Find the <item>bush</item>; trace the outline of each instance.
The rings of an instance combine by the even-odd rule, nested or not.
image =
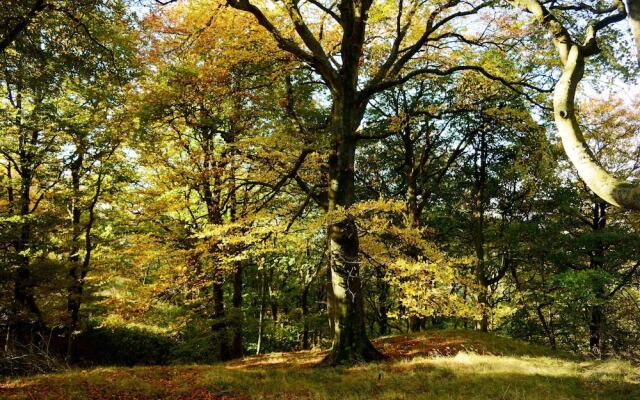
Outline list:
[[[115,365],[125,365],[130,366],[142,364],[151,364],[158,365],[167,364],[172,361],[171,357],[178,343],[175,339],[167,335],[159,334],[140,327],[99,327],[89,328],[76,338],[78,359],[81,363]]]

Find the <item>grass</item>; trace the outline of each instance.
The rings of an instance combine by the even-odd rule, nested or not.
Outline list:
[[[171,399],[175,400],[200,399],[463,399],[506,399],[556,400],[573,399],[640,399],[640,369],[620,360],[597,361],[581,359],[522,342],[493,335],[462,331],[435,331],[419,335],[381,338],[375,341],[376,346],[391,357],[385,362],[335,369],[314,367],[325,353],[318,351],[269,354],[224,364],[159,367],[99,368],[88,370],[71,370],[63,373],[8,380],[0,383],[0,399]]]

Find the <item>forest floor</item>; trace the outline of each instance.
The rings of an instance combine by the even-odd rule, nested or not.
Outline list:
[[[65,372],[0,381],[0,399],[17,400],[74,399],[131,399],[214,400],[261,399],[399,399],[470,400],[529,399],[533,400],[596,399],[640,399],[640,368],[619,360],[595,361],[553,352],[543,347],[493,335],[466,331],[429,331],[422,334],[381,338],[373,342],[390,358],[383,362],[343,368],[315,367],[325,353],[318,351],[279,353],[250,357],[237,361],[212,365],[159,366],[143,367],[104,367],[87,370],[73,369]]]

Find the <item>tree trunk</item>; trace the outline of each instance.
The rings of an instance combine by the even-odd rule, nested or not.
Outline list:
[[[602,329],[604,320],[604,316],[603,309],[601,305],[595,305],[591,307],[589,329],[589,345],[591,353],[599,357],[603,356],[602,341]]]
[[[420,332],[422,324],[422,319],[416,316],[410,316],[408,320],[408,327],[409,333],[415,333]]]
[[[624,208],[640,210],[640,186],[618,180],[601,167],[587,144],[581,131],[575,113],[575,107],[574,103],[577,86],[583,76],[584,70],[584,57],[578,45],[572,45],[569,51],[562,75],[554,90],[554,117],[565,151],[581,177],[590,189],[602,199],[613,205]]]
[[[80,283],[80,268],[79,264],[80,256],[80,245],[79,240],[82,229],[80,223],[81,216],[80,197],[80,177],[83,160],[82,149],[77,149],[78,154],[71,165],[72,188],[71,207],[72,218],[71,223],[72,236],[70,250],[69,260],[70,266],[68,274],[71,282],[68,289],[67,300],[67,304],[68,324],[66,329],[67,349],[67,357],[70,361],[74,361],[73,342],[73,331],[77,328],[80,303],[81,290]]]
[[[309,328],[308,313],[309,309],[308,304],[309,285],[305,285],[302,292],[300,302],[301,300],[301,304],[303,323],[302,347],[305,350],[309,349]]]
[[[12,165],[10,161],[6,164],[7,182],[6,190],[7,194],[7,210],[9,215],[13,215],[14,209],[14,195],[12,169]]]
[[[638,63],[640,64],[640,0],[627,0],[627,9],[628,13],[629,21],[633,35],[635,39]]]
[[[207,209],[207,220],[210,225],[222,225],[223,219],[220,203],[221,199],[220,170],[221,166],[214,158],[214,150],[213,133],[210,127],[198,127],[202,136],[202,140],[201,144],[203,152],[203,173],[201,179],[201,185],[203,198]],[[224,283],[221,271],[215,270],[213,278],[213,322],[211,327],[213,332],[216,333],[215,338],[217,349],[219,359],[225,361],[231,359],[231,351],[228,344],[228,323],[224,305]],[[214,255],[220,250],[218,244],[213,244],[210,250]]]
[[[604,322],[605,317],[602,303],[605,301],[605,287],[598,281],[594,290],[597,302],[590,307],[589,336],[589,347],[591,352],[595,355],[599,357],[604,354],[604,344],[603,340]],[[592,206],[592,229],[595,231],[602,231],[606,226],[606,203],[599,201],[595,201]],[[603,267],[603,259],[605,255],[605,250],[604,245],[601,241],[597,241],[595,249],[590,253],[590,269],[601,271]]]
[[[553,103],[555,123],[562,140],[565,151],[580,176],[591,190],[608,203],[622,208],[640,210],[640,185],[618,180],[601,166],[590,149],[580,129],[575,112],[575,95],[577,87],[583,77],[585,64],[585,57],[592,56],[599,53],[596,38],[598,30],[622,19],[626,15],[620,9],[621,3],[617,5],[618,13],[601,20],[608,22],[596,29],[594,24],[590,24],[585,33],[584,45],[577,44],[559,19],[549,11],[540,0],[519,0],[512,3],[525,9],[533,14],[548,30],[552,37],[552,42],[556,49],[563,67],[563,72],[561,78],[555,86]],[[630,19],[638,40],[638,0],[628,0]]]
[[[278,322],[278,302],[273,289],[273,282],[274,270],[272,267],[269,271],[268,281],[267,282],[267,286],[269,297],[269,304],[271,309],[272,319],[274,322]]]
[[[481,292],[478,297],[478,301],[481,307],[481,313],[482,311],[481,319],[479,323],[479,328],[481,332],[488,332],[489,328],[489,314],[490,306],[488,300],[488,290],[485,285],[480,288]]]
[[[548,324],[541,310],[545,307],[545,304],[536,307],[536,312],[539,319],[542,325],[546,335],[549,341],[550,347],[554,350],[556,350],[557,346],[555,333],[553,327],[551,317]]]
[[[332,343],[332,349],[335,344],[335,324],[336,318],[335,313],[334,304],[331,298],[332,286],[332,274],[330,266],[326,270],[326,278],[325,287],[326,297],[327,301],[326,302],[327,314],[329,326],[329,330],[331,335]],[[328,248],[328,241],[327,243],[327,250]]]
[[[489,287],[485,259],[485,240],[484,229],[486,200],[485,191],[486,187],[487,167],[488,147],[486,133],[482,130],[479,136],[480,143],[474,154],[475,159],[474,184],[472,191],[473,195],[473,208],[474,214],[471,229],[472,240],[476,258],[475,273],[480,292],[478,296],[478,300],[482,314],[479,327],[482,332],[488,332],[489,324],[490,305],[489,298]]]
[[[35,300],[33,291],[35,286],[30,268],[30,259],[26,252],[29,248],[32,228],[29,218],[31,211],[31,199],[30,194],[33,178],[31,167],[31,153],[22,147],[20,156],[22,167],[21,178],[19,210],[21,221],[19,237],[14,246],[18,257],[18,266],[16,270],[14,281],[14,298],[12,306],[12,313],[14,317],[14,333],[17,341],[24,344],[32,342],[32,332],[40,330],[44,325],[41,312]],[[37,142],[37,133],[33,133],[35,137],[32,142]]]
[[[223,284],[220,282],[215,282],[213,285],[214,305],[212,330],[217,334],[216,337],[218,349],[218,355],[220,360],[225,361],[231,359],[231,353],[227,342],[228,338],[227,331],[227,324],[224,306],[224,293]]]
[[[261,299],[260,304],[259,318],[258,325],[258,334],[256,350],[256,355],[260,354],[262,346],[263,335],[264,325],[264,319],[266,311],[267,292],[266,277],[266,272],[263,268],[261,275],[260,292]]]
[[[243,329],[243,313],[242,309],[243,291],[243,268],[240,262],[238,264],[234,275],[233,296],[232,301],[234,318],[232,350],[232,358],[241,358],[244,352],[243,343],[243,337],[242,333]]]
[[[385,276],[383,268],[379,265],[376,269],[377,290],[379,295],[379,301],[380,305],[378,323],[379,323],[380,335],[387,335],[389,332],[388,313],[388,309],[387,304],[389,293],[389,284],[384,280]]]
[[[331,272],[331,282],[328,299],[334,316],[334,346],[324,362],[332,365],[382,359],[382,354],[376,350],[366,335],[362,284],[360,275],[358,231],[354,218],[347,214],[343,219],[328,226],[329,250],[329,265]],[[329,160],[329,184],[328,192],[330,213],[349,208],[355,202],[355,158],[356,144],[355,131],[362,118],[363,110],[357,111],[353,104],[346,104],[334,99],[333,112],[334,148]]]

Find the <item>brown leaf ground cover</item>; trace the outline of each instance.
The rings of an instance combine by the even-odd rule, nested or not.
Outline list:
[[[164,399],[179,400],[196,399],[211,400],[262,399],[491,399],[537,400],[558,399],[640,399],[640,369],[627,362],[616,360],[600,361],[581,359],[564,354],[554,353],[545,348],[498,336],[462,331],[435,331],[417,335],[387,337],[375,340],[375,345],[389,357],[385,362],[341,368],[316,367],[326,352],[316,350],[255,356],[232,362],[211,365],[161,366],[124,368],[118,367],[104,367],[87,370],[74,369],[60,373],[0,381],[0,399],[15,400],[31,399],[98,400]]]

